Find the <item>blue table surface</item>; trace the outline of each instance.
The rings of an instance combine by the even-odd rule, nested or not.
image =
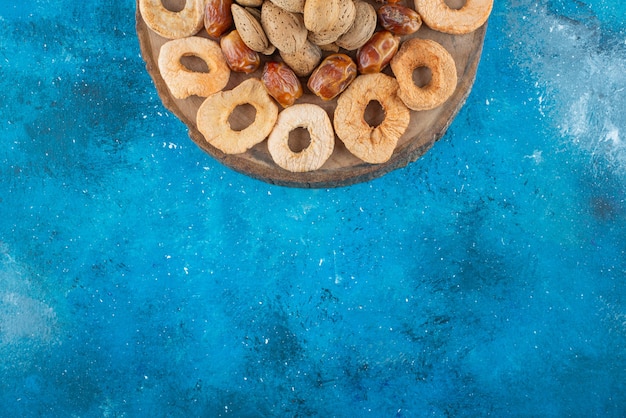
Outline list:
[[[494,6],[475,85],[466,103],[445,136],[420,160],[371,182],[338,189],[301,190],[273,186],[231,171],[201,151],[187,136],[186,127],[163,107],[142,61],[134,28],[135,2],[36,0],[0,4],[0,171],[0,416],[5,417],[355,417],[478,417],[626,417],[626,5],[618,0],[498,0]]]

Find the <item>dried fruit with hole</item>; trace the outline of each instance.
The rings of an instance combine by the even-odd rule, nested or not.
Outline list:
[[[333,127],[329,117],[325,110],[317,105],[306,103],[294,105],[280,112],[274,128],[268,138],[268,149],[276,164],[286,170],[293,172],[302,172],[313,171],[321,168],[332,154],[334,149],[334,136]],[[293,151],[289,145],[289,133],[298,128],[305,128],[309,133],[310,141],[308,146],[298,152]]]
[[[353,60],[348,55],[341,53],[332,54],[325,58],[313,72],[309,78],[307,85],[310,90],[317,96],[326,101],[331,100],[341,93],[353,81],[357,74],[357,67]]]
[[[232,14],[231,12],[232,0],[206,0],[204,16],[204,26],[208,35],[214,38],[218,38],[228,30],[233,24]]]
[[[439,106],[449,99],[456,89],[457,83],[457,72],[455,62],[452,56],[441,44],[429,39],[412,38],[404,42],[390,64],[393,72],[399,84],[399,91],[398,96],[411,110],[428,110]],[[430,81],[424,86],[418,85],[414,82],[413,75],[415,70],[424,67],[430,69],[431,75]]]
[[[422,18],[425,24],[433,30],[456,35],[470,33],[482,26],[488,19],[493,7],[494,0],[466,0],[463,6],[459,9],[452,8],[447,5],[445,0],[414,0],[415,8]]]
[[[358,50],[356,59],[358,70],[361,74],[368,74],[382,71],[397,52],[400,44],[400,38],[387,31],[379,31],[372,36],[369,41]]]
[[[246,151],[264,140],[272,131],[278,115],[278,107],[271,98],[260,80],[256,78],[249,78],[231,90],[218,92],[206,98],[199,108],[197,114],[197,126],[207,142],[216,148],[227,154],[238,154]],[[248,126],[240,130],[233,129],[229,121],[230,116],[237,107],[246,104],[252,105],[256,110],[254,121]]]
[[[271,96],[284,108],[291,106],[299,98],[303,95],[303,89],[299,79],[292,69],[286,63],[272,61],[265,64],[261,80]]]
[[[224,88],[229,81],[231,72],[226,62],[222,51],[217,42],[204,37],[194,36],[167,41],[161,48],[159,52],[158,63],[160,73],[174,98],[183,99],[193,95],[206,97]],[[201,72],[191,71],[182,64],[180,59],[186,56],[195,56],[205,62],[209,72]]]
[[[220,45],[227,63],[231,70],[244,73],[249,74],[255,71],[259,68],[261,61],[259,54],[251,49],[244,43],[236,29],[235,29],[220,39]]]
[[[334,115],[334,125],[337,135],[351,153],[366,162],[373,164],[384,163],[390,159],[397,145],[398,141],[406,131],[410,121],[410,111],[397,96],[398,83],[394,78],[382,73],[376,73],[358,76],[354,81],[338,99]],[[375,126],[371,126],[364,117],[367,107],[372,100],[378,102],[382,108],[384,115],[384,120]]]
[[[195,35],[201,30],[203,25],[204,5],[204,0],[186,0],[183,9],[177,12],[169,11],[163,4],[162,0],[139,0],[139,10],[141,15],[147,26],[159,35],[168,39],[179,39]]]
[[[396,35],[401,36],[408,35],[417,32],[421,26],[422,22],[420,15],[413,9],[397,4],[387,4],[380,7],[377,12],[378,16],[378,22],[384,29],[389,31]]]

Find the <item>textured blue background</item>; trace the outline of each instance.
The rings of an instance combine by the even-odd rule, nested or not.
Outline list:
[[[230,171],[200,151],[188,138],[184,126],[162,106],[140,56],[134,29],[134,1],[39,1],[0,5],[0,140],[0,416],[161,417],[371,416],[376,417],[467,416],[626,417],[626,97],[626,7],[618,0],[555,1],[503,0],[495,4],[477,80],[469,99],[445,137],[419,161],[369,183],[330,191],[277,188]]]

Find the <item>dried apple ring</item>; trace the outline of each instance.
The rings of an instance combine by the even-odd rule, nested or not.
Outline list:
[[[231,90],[218,92],[208,97],[199,108],[197,114],[197,126],[207,142],[227,154],[239,154],[244,152],[261,142],[269,135],[276,122],[278,111],[278,107],[268,93],[260,80],[255,78],[251,78],[242,82],[236,87]],[[236,107],[248,104],[253,106],[256,112],[253,122],[242,130],[234,130],[231,126],[229,119]]]
[[[493,0],[466,0],[462,8],[456,9],[449,7],[444,0],[414,0],[415,8],[420,15],[422,19],[431,29],[442,32],[457,35],[470,33],[482,26],[487,20],[492,10],[493,4]]]
[[[228,83],[230,76],[230,69],[218,43],[207,38],[195,36],[167,41],[160,49],[158,60],[158,66],[162,77],[174,97],[178,99],[184,99],[193,95],[207,97],[223,89]],[[209,69],[209,73],[191,71],[182,64],[180,59],[185,56],[194,56],[203,60]]]
[[[205,0],[186,0],[184,8],[178,12],[171,11],[164,7],[162,0],[139,0],[139,10],[147,26],[162,37],[169,39],[175,39],[187,37],[197,34],[202,28],[204,24],[204,12]]]
[[[444,47],[435,41],[427,39],[414,38],[405,41],[391,61],[391,68],[399,84],[399,97],[410,109],[419,111],[432,109],[444,103],[454,93],[457,83],[457,73],[454,59]],[[413,79],[413,71],[424,66],[431,71],[431,77],[429,82],[423,86],[418,86]]]
[[[279,115],[275,126],[268,139],[268,149],[276,164],[286,170],[293,172],[302,172],[313,171],[321,168],[334,151],[334,136],[332,124],[326,111],[317,105],[304,103],[294,105],[281,111]],[[292,151],[289,145],[289,133],[297,128],[307,128],[311,140],[308,146],[299,152]]]
[[[389,160],[395,149],[399,139],[407,129],[410,119],[410,112],[397,95],[398,83],[394,78],[382,73],[359,75],[341,95],[338,100],[334,115],[334,122],[335,132],[352,154],[364,161],[373,164],[383,163]],[[367,106],[372,101],[378,101],[384,112],[384,120],[376,126],[372,126],[366,121],[364,116]]]

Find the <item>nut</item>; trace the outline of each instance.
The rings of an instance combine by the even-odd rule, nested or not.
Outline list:
[[[275,47],[270,43],[258,18],[254,16],[253,12],[234,3],[231,7],[234,23],[244,43],[251,49],[266,55],[270,55],[275,51]]]
[[[356,10],[356,13],[353,24],[349,29],[334,42],[339,46],[347,50],[355,50],[359,48],[369,40],[375,31],[377,22],[377,14],[375,8],[370,4],[365,1],[359,0],[354,2]]]
[[[307,0],[305,4],[303,14],[305,27],[312,32],[323,32],[334,28],[341,14],[342,0]],[[351,2],[353,0],[346,0]]]
[[[240,5],[246,7],[259,7],[263,4],[263,0],[234,0]]]
[[[220,44],[222,51],[231,70],[244,73],[249,74],[255,71],[259,68],[261,60],[259,54],[248,47],[242,40],[237,30],[235,29],[220,39]]]
[[[310,75],[320,62],[322,58],[322,52],[319,46],[307,41],[302,48],[293,53],[289,54],[279,51],[282,59],[298,76],[302,77]]]
[[[233,22],[231,10],[232,0],[206,0],[206,3],[204,15],[204,26],[210,37],[218,38],[227,30],[232,26]]]
[[[303,46],[307,39],[307,31],[303,21],[302,15],[289,12],[281,8],[270,1],[266,1],[263,5],[261,11],[261,23],[269,41],[280,51],[288,53],[294,53]]]
[[[318,45],[325,45],[334,42],[342,35],[349,30],[355,21],[356,11],[356,6],[352,0],[347,0],[340,3],[340,7],[338,9],[338,15],[332,27],[321,30],[313,31],[309,32],[309,40]]]
[[[269,0],[276,5],[287,11],[295,13],[303,13],[304,11],[305,0]]]

